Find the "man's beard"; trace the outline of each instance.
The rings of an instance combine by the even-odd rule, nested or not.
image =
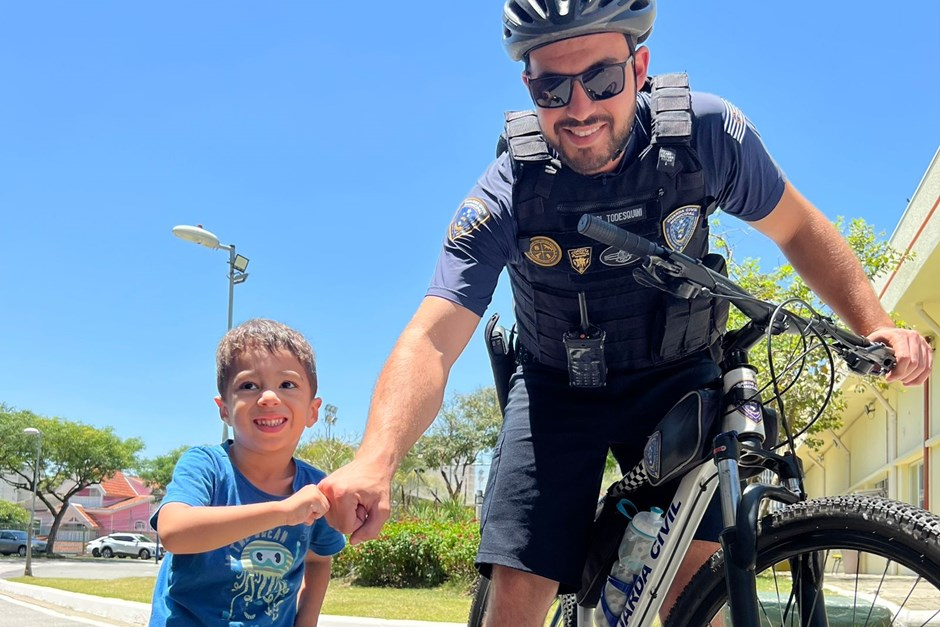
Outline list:
[[[594,146],[584,149],[563,146],[556,138],[560,138],[565,129],[571,128],[586,127],[600,123],[605,123],[607,128],[614,129],[614,119],[608,115],[599,115],[589,118],[581,123],[573,123],[569,120],[556,123],[553,128],[556,141],[549,140],[549,144],[556,150],[565,165],[581,175],[590,176],[598,173],[611,162],[620,157],[630,137],[633,124],[633,115],[629,119],[629,123],[622,129],[616,130],[610,135],[610,140],[606,146]]]

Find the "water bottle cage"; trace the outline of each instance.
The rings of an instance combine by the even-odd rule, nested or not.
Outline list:
[[[607,602],[606,597],[603,593],[599,600],[600,605],[608,624],[615,627],[618,623],[620,618],[619,614],[615,615]],[[626,583],[609,575],[606,582],[624,594],[628,600],[630,597],[633,585],[633,581]]]

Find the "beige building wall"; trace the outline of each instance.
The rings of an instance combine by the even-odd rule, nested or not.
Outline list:
[[[825,444],[818,450],[799,449],[807,472],[806,485],[811,496],[864,492],[876,492],[901,501],[924,506],[936,513],[940,513],[940,400],[940,361],[935,361],[931,377],[925,385],[909,388],[897,384],[885,385],[849,376],[841,385],[847,404],[842,428],[822,435]],[[940,150],[934,157],[890,240],[895,249],[913,254],[876,283],[875,288],[886,310],[896,312],[907,325],[920,331],[936,346],[940,331],[940,175],[940,154]]]
[[[923,507],[940,514],[940,365],[936,356],[932,373],[926,384],[912,388],[848,376],[840,386],[847,404],[842,427],[821,435],[824,442],[820,450],[798,449],[806,470],[806,488],[811,496],[857,493],[874,493]],[[940,176],[940,154],[939,150],[934,157],[890,240],[894,249],[912,254],[874,285],[885,309],[898,315],[904,323],[924,334],[935,348],[940,337]],[[885,562],[867,554],[858,565],[860,572],[881,573]],[[904,574],[905,569],[895,566],[890,574]]]

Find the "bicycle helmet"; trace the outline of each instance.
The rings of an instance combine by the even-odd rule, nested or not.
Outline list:
[[[560,40],[583,35],[605,32],[619,32],[629,36],[634,45],[644,42],[651,32],[656,12],[656,0],[506,0],[503,13],[503,43],[510,57],[515,61],[523,60],[532,49]]]

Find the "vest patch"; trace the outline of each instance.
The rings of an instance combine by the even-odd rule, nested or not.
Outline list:
[[[469,197],[463,201],[454,218],[449,228],[449,237],[452,242],[461,237],[468,235],[477,229],[491,217],[491,213],[483,200],[475,197]]]
[[[671,172],[675,170],[676,164],[676,152],[667,148],[660,148],[657,169],[666,172]]]
[[[592,260],[592,247],[582,247],[575,249],[569,249],[567,252],[571,266],[574,270],[583,275],[587,270],[591,264]]]
[[[697,205],[687,205],[677,209],[668,215],[663,222],[663,232],[666,243],[673,251],[682,252],[691,240],[698,224],[701,208]]]
[[[527,258],[537,265],[544,267],[551,267],[557,265],[561,259],[561,247],[553,239],[543,236],[531,237],[529,244],[529,250],[524,253]]]
[[[609,223],[617,225],[644,219],[646,216],[645,207],[642,205],[631,207],[620,211],[602,214],[601,217]]]
[[[606,248],[599,256],[599,259],[602,264],[612,267],[622,267],[633,263],[639,260],[638,256],[633,255],[613,246]]]

